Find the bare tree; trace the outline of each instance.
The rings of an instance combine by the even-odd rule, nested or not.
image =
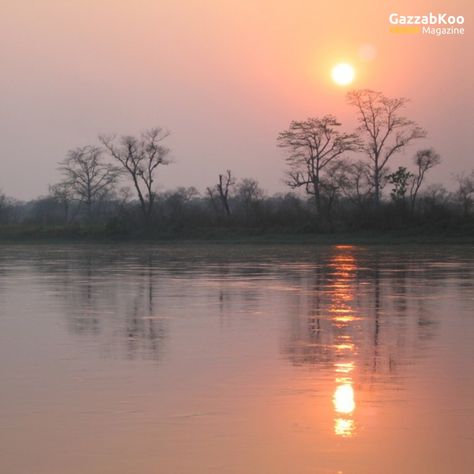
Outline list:
[[[129,176],[132,180],[138,197],[145,222],[148,223],[152,215],[153,210],[156,197],[156,193],[154,185],[156,178],[157,170],[160,165],[168,165],[170,162],[168,155],[170,150],[163,145],[163,141],[169,136],[169,132],[160,128],[155,128],[142,132],[139,137],[129,136],[122,136],[117,139],[116,137],[104,136],[99,137],[101,142],[114,160],[118,161],[123,169]]]
[[[411,211],[413,212],[415,208],[416,200],[419,190],[424,180],[427,171],[437,165],[441,162],[441,156],[432,149],[424,149],[418,151],[414,157],[414,162],[417,167],[417,174],[413,178],[411,184],[410,191],[410,195]]]
[[[190,203],[193,199],[198,198],[200,194],[198,190],[194,186],[188,187],[179,186],[176,190],[166,193],[166,198],[175,197],[179,201],[185,204]]]
[[[373,192],[373,186],[370,173],[370,170],[367,164],[361,160],[359,160],[349,165],[346,174],[347,178],[342,187],[342,192],[346,198],[359,208],[363,212],[365,211],[369,203],[369,199]]]
[[[245,216],[246,221],[249,222],[251,216],[257,214],[259,206],[264,197],[264,192],[261,188],[257,180],[250,178],[244,178],[238,183],[237,188],[237,196],[243,208]]]
[[[466,217],[468,216],[474,204],[474,170],[468,175],[464,174],[457,175],[455,178],[458,184],[458,188],[456,192],[456,197],[462,207],[463,211],[463,216]]]
[[[309,118],[304,121],[292,121],[288,129],[280,133],[277,138],[278,146],[288,150],[289,156],[285,159],[289,167],[287,184],[292,188],[304,187],[306,193],[314,196],[316,214],[320,214],[321,206],[320,185],[322,171],[334,160],[346,152],[359,150],[360,142],[357,135],[340,132],[338,128],[342,125],[333,115],[327,115],[320,118]]]
[[[182,220],[186,217],[187,208],[191,205],[196,198],[199,198],[199,193],[197,189],[193,187],[179,187],[173,191],[166,192],[162,195],[165,212],[168,216],[177,221]]]
[[[441,208],[447,205],[450,199],[450,194],[446,188],[442,184],[437,183],[427,186],[420,196],[420,200],[422,203],[424,208],[432,212],[437,209]]]
[[[349,184],[349,179],[352,169],[351,163],[344,159],[337,159],[328,165],[327,172],[321,180],[321,195],[327,215],[328,222],[332,225],[332,217],[334,205],[343,194],[343,190],[348,188]]]
[[[208,187],[207,192],[215,209],[217,210],[217,206],[216,201],[218,199],[223,207],[225,212],[227,216],[231,216],[231,209],[229,203],[230,192],[235,185],[235,179],[232,175],[231,171],[227,170],[225,175],[223,174],[219,174],[219,179],[217,184],[213,187]]]
[[[63,220],[66,225],[70,220],[70,212],[71,204],[74,198],[73,193],[67,183],[63,182],[49,186],[49,192],[52,198],[62,207],[63,213]]]
[[[402,98],[388,98],[380,92],[367,89],[355,90],[348,93],[348,103],[357,109],[359,125],[358,131],[365,140],[363,148],[369,158],[374,189],[374,197],[375,205],[379,207],[381,190],[381,177],[387,163],[392,156],[401,151],[412,141],[426,136],[426,132],[415,122],[400,114],[409,100]]]
[[[257,202],[263,199],[264,193],[259,184],[257,180],[250,178],[244,178],[238,183],[237,188],[237,194],[241,201],[250,204]]]
[[[65,187],[82,204],[86,206],[87,217],[89,221],[92,219],[92,212],[93,206],[107,195],[111,191],[117,180],[120,172],[118,168],[110,164],[104,163],[102,157],[103,153],[100,148],[93,146],[87,146],[74,149],[69,152],[67,157],[61,162],[58,168],[63,175],[64,179],[60,186],[64,195]],[[59,190],[59,186],[55,189]]]
[[[0,224],[6,223],[7,217],[7,211],[9,204],[8,199],[4,193],[0,190]]]

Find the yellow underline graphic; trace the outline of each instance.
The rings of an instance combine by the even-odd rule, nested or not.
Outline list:
[[[391,26],[389,30],[391,33],[404,34],[412,34],[421,32],[421,27],[419,26],[403,25],[399,25],[395,26]]]

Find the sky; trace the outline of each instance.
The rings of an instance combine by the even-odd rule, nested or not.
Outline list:
[[[346,104],[345,95],[350,88],[371,88],[389,95],[411,98],[406,114],[424,127],[429,135],[391,163],[392,167],[409,163],[417,148],[433,147],[442,155],[443,163],[432,172],[431,181],[452,186],[454,174],[473,168],[474,78],[473,57],[474,3],[470,0],[329,1],[307,0],[37,0],[0,0],[0,89],[1,93],[0,122],[0,189],[8,195],[25,200],[48,193],[48,185],[61,179],[56,165],[74,147],[97,143],[98,134],[137,134],[142,130],[158,126],[171,130],[168,142],[174,162],[159,172],[159,190],[195,185],[201,191],[215,182],[218,174],[230,168],[238,178],[255,177],[268,193],[284,191],[284,152],[276,147],[276,135],[292,121],[332,113],[340,119],[348,132],[355,127],[354,111]],[[465,36],[435,37],[418,34],[390,34],[388,16],[394,12],[406,15],[445,13],[465,16]],[[354,65],[357,77],[349,88],[335,85],[330,78],[331,67],[344,60]],[[375,55],[369,62],[360,58],[360,48],[368,44]]]

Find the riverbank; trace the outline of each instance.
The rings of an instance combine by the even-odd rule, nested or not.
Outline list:
[[[28,226],[2,226],[0,230],[0,244],[32,244],[89,243],[103,243],[116,244],[129,242],[152,243],[168,243],[263,244],[292,244],[305,245],[309,244],[342,245],[368,244],[372,245],[403,244],[461,244],[474,245],[474,233],[472,229],[421,229],[409,228],[383,231],[379,230],[323,233],[309,232],[296,233],[280,229],[253,230],[245,229],[220,228],[189,232],[157,232],[151,233],[137,232],[133,234],[112,234],[101,226],[75,227],[60,226],[56,227]]]

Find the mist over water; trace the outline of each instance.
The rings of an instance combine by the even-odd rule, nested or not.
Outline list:
[[[470,472],[473,464],[474,334],[474,251],[469,246],[327,246],[241,245],[123,245],[108,247],[104,245],[62,246],[0,246],[0,471],[11,474],[148,473],[422,473]]]

